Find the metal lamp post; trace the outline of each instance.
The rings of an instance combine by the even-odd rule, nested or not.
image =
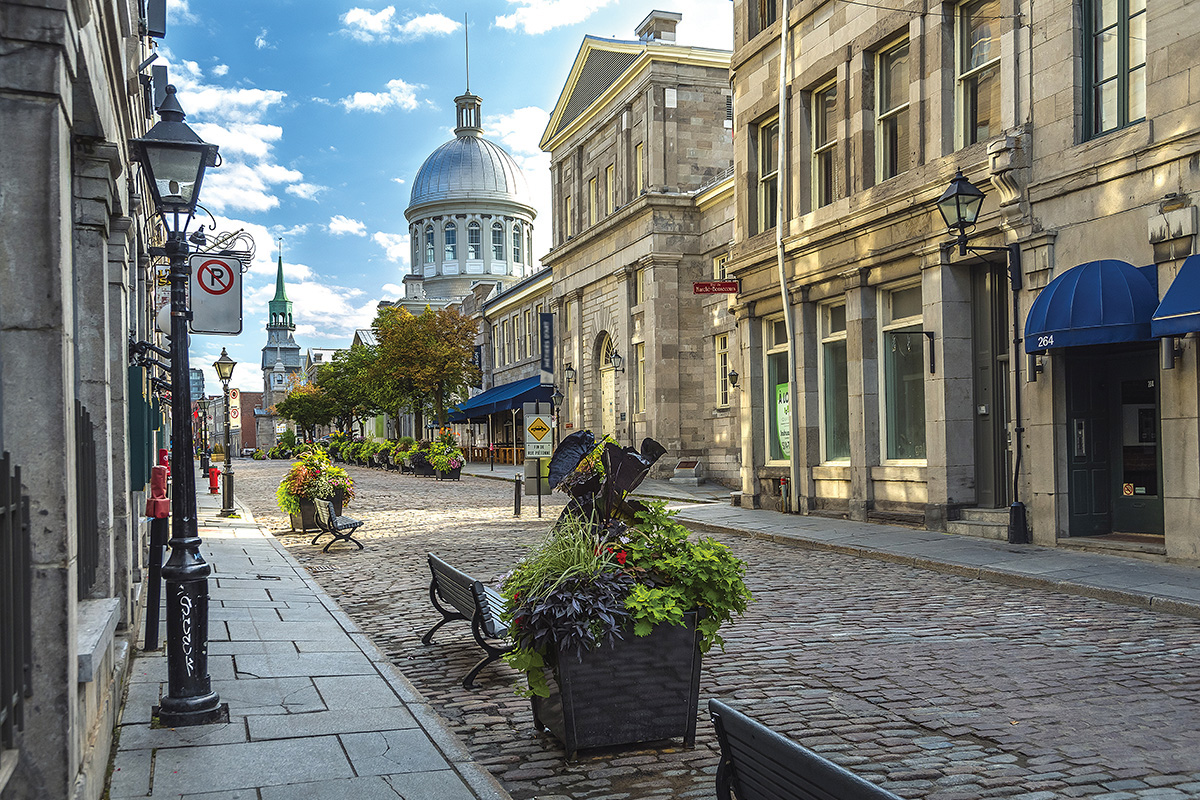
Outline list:
[[[1012,444],[1013,448],[1012,498],[1007,535],[1008,543],[1025,543],[1029,541],[1026,506],[1018,500],[1019,494],[1023,431],[1022,418],[1019,350],[1021,340],[1020,335],[1018,294],[1022,286],[1019,244],[1014,243],[1003,247],[969,245],[969,230],[975,226],[986,194],[974,185],[958,170],[949,186],[936,203],[953,239],[941,245],[942,252],[948,252],[957,249],[960,256],[975,253],[993,252],[1006,254],[1011,289],[1012,349],[1011,367],[1014,375]]]
[[[224,347],[220,356],[213,366],[223,386],[225,410],[224,449],[225,466],[224,471],[222,516],[230,516],[234,515],[233,502],[233,489],[234,471],[231,458],[230,417],[230,394],[229,385],[236,362],[229,357]]]
[[[204,142],[187,126],[173,86],[169,86],[159,111],[160,119],[143,138],[129,141],[131,158],[140,163],[155,207],[169,235],[161,253],[169,258],[171,292],[170,315],[171,360],[172,474],[176,491],[172,491],[170,555],[161,572],[167,588],[167,628],[168,694],[155,710],[161,725],[177,727],[228,720],[228,711],[212,688],[207,666],[208,630],[208,578],[212,571],[199,552],[194,461],[186,449],[192,440],[189,388],[188,322],[191,316],[186,299],[189,280],[187,228],[193,217],[206,166],[218,166],[218,147]]]
[[[201,471],[206,474],[209,468],[208,441],[208,412],[212,402],[206,397],[202,397],[197,402],[201,426],[200,437],[200,457]]]

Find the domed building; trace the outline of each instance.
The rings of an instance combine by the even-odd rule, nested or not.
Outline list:
[[[505,289],[533,272],[532,233],[535,212],[524,175],[508,152],[482,136],[481,99],[468,91],[455,99],[457,112],[456,138],[436,149],[424,162],[413,181],[406,217],[409,223],[412,246],[410,274],[405,277],[407,299],[454,300],[467,295],[475,281],[495,280]]]

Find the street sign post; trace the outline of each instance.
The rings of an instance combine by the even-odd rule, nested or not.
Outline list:
[[[530,476],[535,481],[538,500],[538,517],[542,514],[541,499],[543,491],[542,459],[551,457],[553,448],[553,433],[551,412],[552,406],[548,403],[538,402],[524,403],[522,407],[523,414],[527,487]]]
[[[242,296],[241,263],[238,258],[227,256],[216,256],[201,253],[192,255],[189,260],[190,274],[190,293],[192,317],[190,328],[194,334],[235,335],[242,333]]]

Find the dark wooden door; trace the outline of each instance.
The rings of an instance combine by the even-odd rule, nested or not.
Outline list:
[[[1006,273],[997,265],[989,265],[972,272],[973,387],[974,395],[976,489],[977,505],[982,508],[1005,507],[1009,502],[1009,455],[1008,432],[1009,419],[1008,358],[1008,298]]]
[[[1112,531],[1111,497],[1111,448],[1108,434],[1113,376],[1104,369],[1101,357],[1096,353],[1081,349],[1066,350],[1064,357],[1067,362],[1067,437],[1069,536],[1102,535]]]

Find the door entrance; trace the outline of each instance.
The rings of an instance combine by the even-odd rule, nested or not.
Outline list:
[[[1008,428],[1009,424],[1009,317],[1008,276],[1000,265],[990,264],[985,268],[972,271],[972,305],[976,488],[976,501],[979,508],[997,508],[1009,505],[1011,480]]]
[[[1131,533],[1162,535],[1164,531],[1161,455],[1158,447],[1160,422],[1157,377],[1157,347],[1140,345],[1117,350],[1111,348],[1077,348],[1067,352],[1067,416],[1069,536],[1080,536]]]

